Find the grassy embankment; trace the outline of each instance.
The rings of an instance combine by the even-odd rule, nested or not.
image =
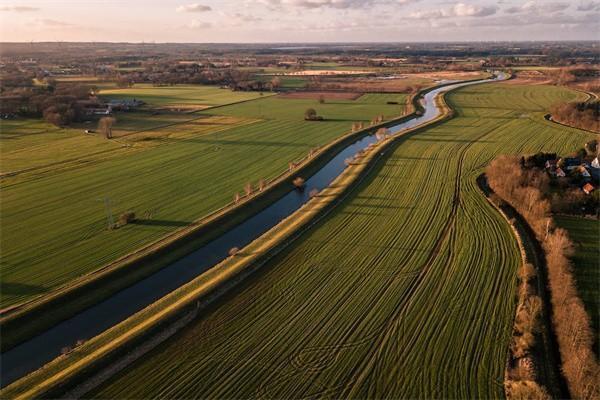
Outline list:
[[[495,84],[462,89],[447,98],[459,115],[450,121],[404,140],[335,211],[298,240],[292,248],[270,261],[256,279],[250,278],[242,288],[221,301],[174,338],[94,393],[93,397],[143,396],[185,397],[316,396],[349,397],[433,397],[446,398],[503,397],[502,382],[515,305],[516,270],[521,260],[511,229],[480,193],[474,180],[497,154],[568,150],[583,144],[590,136],[577,130],[560,128],[544,122],[541,116],[557,98],[573,98],[577,94],[557,87],[526,87]]]

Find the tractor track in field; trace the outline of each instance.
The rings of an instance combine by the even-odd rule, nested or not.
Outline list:
[[[396,328],[398,322],[410,305],[410,294],[415,292],[423,282],[441,251],[443,245],[450,236],[450,232],[455,232],[454,228],[457,214],[461,203],[461,191],[462,173],[465,155],[469,148],[483,138],[494,131],[490,130],[477,137],[461,149],[457,169],[457,173],[454,182],[454,189],[452,203],[452,207],[445,224],[420,272],[407,288],[403,297],[398,303],[398,305],[393,311],[385,327],[374,335],[379,335],[378,341],[374,344],[375,352],[363,362],[364,365],[358,368],[356,380],[352,385],[346,388],[340,397],[345,398],[357,397],[358,393],[355,392],[368,377],[370,371],[376,362],[381,356],[381,352],[386,344],[392,336],[391,334]],[[447,264],[452,260],[453,252],[451,251],[446,262]],[[450,239],[454,242],[453,238]]]
[[[360,369],[366,373],[379,357],[379,352],[390,337],[390,333],[396,328],[400,316],[407,310],[411,303],[410,294],[415,292],[424,280],[439,255],[446,240],[450,238],[454,244],[455,238],[451,238],[456,219],[461,202],[462,173],[465,156],[469,148],[494,130],[490,130],[475,138],[460,150],[456,176],[454,180],[454,189],[452,197],[452,207],[443,228],[420,271],[409,274],[416,276],[405,291],[403,297],[398,303],[398,307],[393,311],[386,326],[358,339],[353,341],[336,344],[303,348],[289,358],[289,364],[295,371],[266,381],[257,388],[256,395],[260,398],[268,398],[268,387],[281,381],[287,381],[293,376],[300,374],[316,374],[332,366],[339,355],[340,351],[371,343],[376,339],[375,348],[380,350],[373,355],[365,367]],[[392,290],[394,282],[401,277],[406,279],[406,274],[401,274],[390,279],[380,297],[384,297],[387,291]],[[445,264],[450,263],[453,256],[451,251]],[[326,352],[320,356],[306,357],[319,352]],[[349,389],[348,386],[340,385],[337,390]],[[326,392],[333,391],[335,395],[336,389],[325,389]],[[348,393],[342,392],[340,397],[347,397]],[[359,386],[354,384],[350,389]],[[349,336],[352,332],[348,332],[345,336]],[[364,378],[369,374],[363,374]]]

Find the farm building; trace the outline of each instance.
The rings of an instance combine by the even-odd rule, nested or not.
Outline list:
[[[552,160],[547,160],[545,164],[545,168],[549,170],[553,170],[555,169],[557,164],[557,160],[555,159],[550,159]]]
[[[559,165],[565,170],[570,171],[577,168],[582,165],[581,164],[581,160],[579,158],[571,157],[564,157],[566,158],[562,158],[558,161],[558,165]]]

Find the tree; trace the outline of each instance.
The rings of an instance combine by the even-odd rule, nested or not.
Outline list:
[[[377,130],[376,135],[375,135],[377,140],[380,141],[387,137],[390,133],[388,129],[383,127]]]
[[[253,187],[251,183],[247,183],[244,188],[244,189],[246,196],[247,196],[251,195],[253,191]]]
[[[275,77],[271,80],[270,85],[271,83],[271,90],[274,90],[280,87],[281,83],[281,79],[279,77]]]
[[[300,177],[296,177],[293,181],[293,185],[298,189],[303,189],[305,184],[305,182],[304,178]]]
[[[112,130],[114,123],[115,125],[116,119],[113,117],[103,117],[99,120],[98,129],[107,139],[111,139],[112,137]]]
[[[311,108],[310,108],[305,111],[305,120],[316,120],[317,118],[317,113],[315,109]]]

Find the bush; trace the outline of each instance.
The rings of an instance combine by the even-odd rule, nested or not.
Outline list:
[[[233,257],[234,256],[238,254],[240,250],[238,247],[232,247],[228,252],[229,256]]]
[[[135,213],[132,211],[127,211],[127,212],[120,214],[118,222],[119,222],[119,226],[123,226],[135,221]]]
[[[293,185],[294,185],[296,189],[300,189],[304,188],[305,184],[305,182],[304,178],[300,177],[296,177],[293,181]]]

